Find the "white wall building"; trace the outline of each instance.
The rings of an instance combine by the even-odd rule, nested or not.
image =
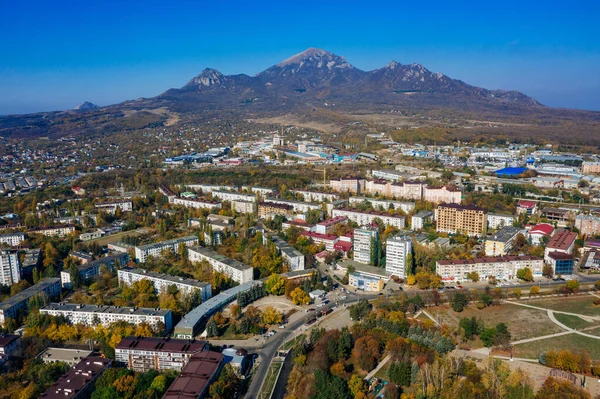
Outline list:
[[[509,279],[516,278],[517,270],[527,267],[532,270],[534,275],[541,275],[543,270],[543,259],[530,256],[504,256],[506,257],[478,258],[466,260],[441,260],[436,262],[436,274],[440,275],[443,280],[466,281],[468,273],[477,272],[481,280],[493,277],[500,279]]]
[[[252,281],[253,279],[253,268],[250,266],[243,263],[227,257],[207,248],[195,246],[188,248],[188,259],[192,262],[198,262],[205,260],[212,266],[214,270],[225,274],[237,282],[241,284]]]
[[[413,271],[408,269],[413,266],[407,264],[408,256],[412,254],[412,238],[404,234],[400,234],[387,239],[386,245],[386,273],[391,276],[396,276],[400,278],[404,278]]]
[[[179,250],[179,245],[182,244],[189,247],[189,246],[198,245],[198,237],[194,236],[188,236],[179,238],[156,243],[135,247],[135,253],[136,261],[141,263],[146,262],[148,256],[160,257],[163,251],[170,251],[175,253]]]
[[[488,213],[487,217],[488,227],[490,229],[500,229],[500,228],[513,225],[515,218],[513,215],[499,214]]]
[[[187,208],[202,209],[211,209],[215,208],[220,209],[221,207],[221,203],[214,201],[195,199],[191,199],[179,197],[174,197],[172,203],[175,205],[179,205],[183,206]]]
[[[332,217],[344,216],[360,225],[371,225],[376,218],[381,219],[387,226],[394,226],[400,229],[405,228],[405,217],[401,216],[394,216],[379,212],[366,212],[350,209],[332,209]]]
[[[2,285],[9,286],[16,283],[20,281],[21,277],[21,266],[18,251],[2,250],[0,252],[0,284]]]
[[[132,201],[113,201],[107,202],[96,203],[95,206],[96,209],[102,210],[110,214],[114,214],[119,207],[122,212],[128,212],[133,210],[133,205]]]
[[[257,199],[255,194],[248,194],[236,192],[213,190],[212,193],[213,198],[217,198],[223,201],[251,201],[256,202]]]
[[[167,274],[150,271],[143,269],[126,267],[118,270],[118,276],[119,284],[126,283],[124,284],[130,285],[137,281],[148,280],[153,284],[157,292],[162,292],[167,290],[170,286],[175,285],[180,292],[188,294],[200,289],[202,300],[204,301],[212,297],[212,289],[211,284],[187,278],[172,276]]]
[[[363,197],[358,197],[354,196],[349,198],[349,204],[352,205],[362,204],[367,202],[370,203],[375,210],[379,210],[381,207],[385,212],[391,209],[395,210],[399,209],[403,211],[404,213],[408,213],[415,209],[415,202],[409,202],[390,200],[384,200],[380,199]]]
[[[237,213],[244,214],[248,214],[248,213],[252,214],[257,212],[257,206],[256,202],[252,201],[233,200],[235,201],[231,201],[231,206],[233,210]]]
[[[374,227],[365,226],[363,227],[354,229],[353,246],[354,255],[353,260],[365,264],[371,264],[371,254],[375,249],[378,238],[378,229]]]
[[[2,243],[6,244],[10,246],[17,246],[21,244],[25,239],[25,237],[24,233],[20,232],[15,232],[17,233],[0,234],[0,243]]]

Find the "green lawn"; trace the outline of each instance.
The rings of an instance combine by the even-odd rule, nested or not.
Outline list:
[[[277,380],[278,375],[283,363],[279,362],[273,362],[270,366],[267,372],[261,391],[258,396],[259,399],[266,399],[270,398],[271,393]]]
[[[547,352],[551,350],[558,350],[565,349],[576,352],[584,349],[588,351],[593,360],[600,361],[600,339],[596,339],[585,337],[575,334],[570,334],[561,336],[517,345],[513,346],[513,356],[517,357],[537,359],[541,353]]]
[[[523,303],[548,309],[592,316],[600,316],[600,307],[593,304],[594,297],[590,295],[584,295],[580,296],[575,296],[554,298],[542,300],[528,301],[523,302]]]
[[[595,325],[580,318],[580,317],[558,313],[554,313],[555,318],[560,322],[568,327],[580,330],[584,328]]]
[[[110,243],[115,243],[121,240],[126,236],[130,236],[134,237],[142,235],[138,230],[132,230],[118,233],[92,240],[86,242],[86,244],[93,243],[103,246],[107,245]]]
[[[377,373],[373,376],[382,380],[388,381],[387,371],[389,367],[393,362],[393,359],[389,359],[381,368]]]

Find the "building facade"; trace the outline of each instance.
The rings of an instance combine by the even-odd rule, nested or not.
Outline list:
[[[359,225],[372,225],[376,219],[381,219],[384,224],[402,229],[405,227],[405,217],[401,216],[391,215],[380,212],[369,212],[350,209],[333,209],[332,212],[333,217],[344,216],[351,220]]]
[[[10,246],[17,246],[21,244],[25,239],[25,235],[21,232],[16,232],[18,233],[14,233],[2,234],[0,236],[0,244],[2,243],[6,244]]]
[[[4,324],[7,317],[15,319],[20,311],[25,311],[31,299],[38,296],[42,296],[45,298],[54,298],[59,296],[61,291],[60,278],[44,278],[34,285],[24,290],[0,303],[0,323]]]
[[[423,193],[423,200],[437,204],[445,203],[448,204],[460,204],[462,199],[462,192],[455,188],[445,186],[439,187],[431,187],[425,186]]]
[[[333,191],[340,192],[348,192],[356,194],[363,192],[366,182],[364,178],[356,177],[345,177],[337,179],[330,179],[330,187]]]
[[[128,212],[133,210],[133,205],[132,201],[113,201],[107,202],[96,203],[95,206],[96,209],[104,211],[110,214],[114,214],[118,208],[123,212]]]
[[[455,234],[459,233],[478,237],[485,235],[487,222],[486,213],[483,209],[470,206],[462,206],[454,204],[440,204],[435,211],[435,217],[437,225],[436,231],[438,232]]]
[[[600,234],[600,217],[593,215],[577,215],[575,218],[575,226],[583,236],[591,236],[595,235]]]
[[[21,265],[18,251],[6,250],[0,250],[0,284],[6,286],[10,286],[20,281],[21,279]]]
[[[91,356],[83,359],[72,368],[56,382],[45,392],[38,398],[45,399],[80,399],[90,397],[95,385],[96,380],[112,365],[112,360],[103,357],[95,356]]]
[[[488,228],[491,229],[499,229],[508,226],[512,226],[515,220],[514,215],[494,214],[489,213],[487,216]]]
[[[148,280],[153,284],[155,289],[158,293],[166,291],[169,287],[174,285],[178,291],[188,295],[198,290],[201,292],[201,297],[203,301],[212,297],[212,288],[210,283],[187,278],[172,276],[167,274],[155,272],[143,269],[127,267],[118,270],[118,276],[119,284],[125,284],[130,285],[137,281]]]
[[[117,265],[122,266],[126,266],[129,260],[129,255],[126,253],[117,253],[119,254],[109,256],[82,264],[78,266],[79,275],[81,282],[88,282],[99,275],[102,267],[106,267],[108,271],[113,271]],[[66,289],[72,289],[72,284],[70,270],[62,270],[60,275],[62,287]]]
[[[396,276],[400,278],[405,278],[408,274],[412,273],[412,266],[409,262],[409,260],[412,256],[412,238],[404,234],[401,234],[388,238],[386,242],[386,273],[391,276]]]
[[[349,285],[353,287],[358,290],[362,290],[368,292],[379,292],[383,289],[384,285],[384,280],[370,276],[368,276],[358,272],[354,272],[349,274]]]
[[[211,265],[214,270],[225,274],[237,282],[241,284],[252,281],[253,279],[253,268],[250,266],[243,263],[227,257],[207,248],[196,246],[188,248],[188,259],[192,262],[199,262],[206,260]]]
[[[516,278],[517,270],[528,267],[534,275],[541,275],[543,270],[543,259],[530,256],[506,256],[504,257],[477,258],[466,260],[440,260],[436,262],[436,274],[440,275],[443,280],[466,281],[468,273],[477,272],[482,280],[490,278],[503,279],[511,279]]]
[[[136,261],[143,264],[149,256],[160,257],[163,251],[169,251],[177,254],[180,245],[191,246],[198,245],[198,237],[194,236],[188,236],[174,239],[156,243],[135,247],[135,253]]]
[[[373,252],[376,250],[378,238],[378,229],[374,227],[366,226],[354,229],[353,249],[354,251],[353,257],[354,261],[365,264],[371,264],[373,257]]]
[[[565,229],[558,229],[552,237],[547,244],[545,248],[544,258],[549,264],[550,262],[549,254],[553,252],[558,252],[568,254],[572,254],[576,239],[577,239],[578,234]]]
[[[521,229],[512,226],[504,227],[492,236],[486,239],[485,244],[485,252],[486,256],[494,257],[507,255],[512,248],[515,240]]]

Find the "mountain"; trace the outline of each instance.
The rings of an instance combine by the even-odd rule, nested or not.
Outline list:
[[[90,132],[108,133],[117,129],[132,130],[163,123],[174,114],[173,120],[201,121],[203,117],[239,117],[244,118],[290,114],[305,115],[319,108],[327,108],[339,113],[362,114],[389,112],[442,116],[451,120],[495,120],[522,123],[552,123],[558,120],[565,123],[578,118],[597,124],[600,113],[572,110],[559,110],[546,107],[536,100],[518,91],[494,90],[473,86],[440,73],[431,71],[419,64],[403,64],[393,61],[379,69],[364,71],[354,67],[342,57],[321,49],[309,48],[253,76],[244,74],[226,75],[214,69],[206,68],[181,88],[170,89],[156,97],[142,98],[104,107],[98,107],[88,102],[83,103],[73,111],[56,112],[0,117],[0,135],[26,135],[86,134]]]
[[[86,101],[78,105],[73,109],[76,111],[86,111],[96,109],[100,107],[88,101]]]

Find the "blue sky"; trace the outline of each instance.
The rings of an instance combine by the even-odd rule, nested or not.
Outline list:
[[[0,18],[0,114],[69,109],[86,100],[102,105],[159,94],[171,87],[180,87],[207,66],[228,74],[239,73],[254,74],[308,47],[322,48],[343,56],[357,68],[368,70],[380,67],[392,60],[407,64],[417,62],[432,70],[482,87],[520,90],[551,106],[600,110],[600,5],[590,1],[559,2],[555,1],[505,1],[499,6],[483,1],[392,1],[388,2],[314,1],[163,1],[30,1],[4,1]]]

